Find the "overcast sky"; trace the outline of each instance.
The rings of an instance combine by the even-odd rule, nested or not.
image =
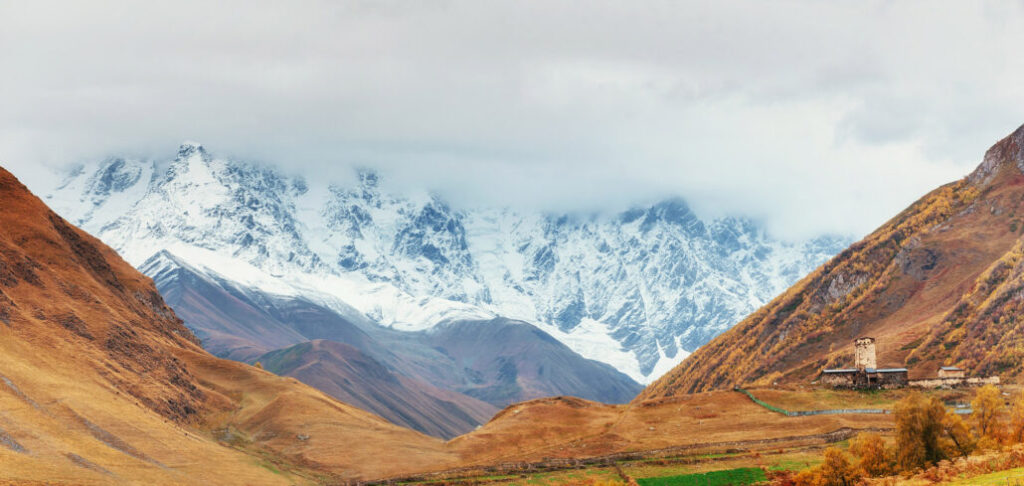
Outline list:
[[[739,214],[760,218],[779,236],[801,237],[829,231],[861,236],[934,187],[963,176],[979,163],[985,149],[1024,122],[1024,1],[880,2],[489,1],[61,2],[0,0],[0,163],[33,184],[42,177],[39,165],[70,163],[122,152],[170,158],[182,140],[201,140],[213,153],[257,160],[324,177],[339,177],[354,165],[379,167],[400,183],[439,190],[459,205],[507,205],[556,210],[609,210],[679,194],[704,214]]]

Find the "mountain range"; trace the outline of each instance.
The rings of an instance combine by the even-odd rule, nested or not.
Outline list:
[[[697,348],[778,294],[847,244],[842,238],[824,237],[792,244],[774,239],[753,221],[730,217],[708,220],[698,217],[680,198],[610,214],[543,213],[489,208],[453,208],[440,196],[424,191],[389,192],[380,173],[360,169],[354,182],[339,184],[288,175],[279,169],[211,156],[200,144],[185,143],[171,160],[143,160],[115,157],[55,176],[56,187],[42,190],[48,203],[59,213],[112,246],[137,268],[162,251],[200,271],[230,281],[236,287],[310,300],[349,319],[368,319],[384,327],[413,332],[424,331],[444,321],[510,319],[535,325],[584,357],[606,363],[641,383],[655,379]]]
[[[447,441],[401,427],[278,372],[318,380],[328,376],[351,380],[315,384],[323,389],[376,390],[385,395],[415,397],[408,405],[420,412],[408,420],[435,420],[447,402],[465,412],[486,413],[481,403],[510,386],[544,386],[541,375],[573,367],[584,382],[595,382],[577,371],[581,365],[541,359],[582,359],[558,341],[532,324],[501,317],[451,319],[417,331],[382,326],[361,312],[301,296],[246,287],[177,259],[174,253],[159,250],[142,265],[167,284],[169,298],[188,303],[181,308],[210,314],[204,328],[237,338],[217,351],[259,361],[254,365],[212,356],[163,298],[156,285],[107,246],[54,213],[7,171],[0,169],[0,425],[0,479],[17,483],[277,484],[330,483],[370,479],[386,481],[443,471],[493,473],[505,465],[578,467],[581,459],[623,457],[665,459],[664,453],[726,452],[749,446],[765,452],[789,445],[819,447],[842,431],[892,428],[889,414],[785,415],[760,406],[743,394],[719,389],[739,385],[773,385],[758,391],[803,402],[811,392],[805,385],[790,393],[774,384],[810,384],[823,366],[839,366],[851,359],[850,339],[866,335],[877,338],[879,365],[903,362],[917,375],[932,373],[938,365],[956,364],[971,373],[1018,379],[1023,372],[1020,313],[1024,304],[1024,229],[1016,213],[1024,204],[1024,130],[1023,126],[987,151],[981,165],[965,178],[936,189],[793,285],[790,289],[706,345],[625,405],[602,404],[573,397],[551,397],[510,404],[477,429]],[[480,399],[411,380],[387,361],[387,352],[405,356],[405,345],[417,349],[434,346],[438,355],[474,365]],[[481,347],[500,341],[535,365],[532,374]],[[219,313],[224,309],[248,316],[276,342],[267,344]],[[395,401],[366,401],[366,406],[402,411]],[[413,352],[409,368],[432,366]],[[344,333],[337,341],[313,337],[328,332]],[[235,268],[239,275],[263,276],[244,266]],[[300,370],[332,369],[305,376]]]
[[[821,238],[798,244],[774,241],[752,221],[734,218],[703,221],[679,198],[610,215],[526,213],[505,209],[454,209],[439,196],[425,191],[390,192],[378,172],[359,169],[348,186],[287,175],[279,169],[211,156],[200,144],[185,143],[172,160],[148,161],[115,157],[65,173],[45,198],[58,212],[105,241],[154,281],[161,294],[207,349],[218,356],[254,363],[281,375],[290,376],[398,424],[446,439],[467,433],[508,404],[547,396],[568,395],[608,403],[626,403],[642,390],[640,383],[654,378],[839,249],[839,239]]]

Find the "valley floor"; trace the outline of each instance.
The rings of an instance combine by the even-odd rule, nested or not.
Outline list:
[[[831,445],[845,450],[856,433],[870,430],[891,438],[895,429],[891,413],[852,413],[793,418],[761,407],[740,392],[709,392],[668,400],[642,402],[619,408],[605,406],[589,417],[591,405],[567,399],[550,399],[524,403],[506,410],[485,428],[504,431],[504,439],[492,441],[494,456],[480,464],[433,473],[390,478],[399,484],[535,484],[539,485],[584,484],[696,485],[719,484],[754,484],[770,480],[771,475],[785,471],[799,471],[821,464],[823,450]],[[847,409],[852,408],[891,410],[910,390],[850,391],[798,387],[787,389],[753,389],[750,393],[775,407],[798,411]],[[507,453],[516,441],[516,425],[505,421],[517,421],[523,430],[548,432],[547,445],[531,449],[522,446],[519,453]],[[972,390],[928,390],[953,409],[971,401]],[[958,484],[1007,484],[1006,478],[1015,478],[1013,470],[967,479]],[[598,416],[615,420],[605,424],[607,432],[572,437],[568,430],[595,430],[589,424]],[[473,433],[456,441],[481,440]],[[933,484],[909,477],[907,484]],[[553,432],[548,427],[561,423],[565,429]],[[537,420],[532,429],[524,421]],[[603,448],[606,453],[593,454]]]
[[[330,400],[315,393],[293,393],[287,379],[250,371],[222,360],[189,358],[209,381],[204,385],[232,397],[238,406],[208,419],[198,427],[178,427],[165,423],[141,428],[120,422],[109,411],[121,399],[103,397],[103,408],[81,408],[85,403],[101,403],[84,397],[74,399],[79,415],[92,419],[70,435],[35,427],[56,427],[67,420],[49,417],[57,403],[42,399],[37,410],[29,400],[40,400],[46,393],[35,384],[21,388],[25,396],[0,392],[7,432],[32,454],[0,446],[1,479],[21,481],[49,481],[57,484],[102,483],[118,478],[150,478],[154,483],[219,481],[242,482],[334,483],[348,481],[427,482],[530,482],[548,484],[614,475],[620,478],[643,478],[749,467],[781,468],[812,465],[824,445],[848,439],[856,430],[887,430],[893,426],[889,415],[846,415],[787,417],[758,406],[742,393],[730,391],[702,393],[678,398],[614,406],[565,397],[542,399],[509,406],[482,428],[447,442],[411,434],[355,410],[339,407],[337,417],[317,417],[312,403]],[[72,447],[85,461],[67,455],[50,457],[48,444],[57,444],[62,434],[80,443]],[[221,457],[220,465],[237,465],[237,474],[210,470],[201,457]],[[72,387],[70,380],[58,385],[66,390]],[[11,376],[17,382],[27,382],[20,376]]]

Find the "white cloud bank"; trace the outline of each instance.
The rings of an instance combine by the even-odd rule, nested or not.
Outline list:
[[[764,219],[780,235],[802,236],[823,232],[866,233],[920,195],[971,170],[989,145],[1024,122],[1024,2],[610,1],[452,1],[152,2],[0,2],[0,163],[32,182],[37,167],[124,152],[169,157],[181,140],[198,139],[218,153],[257,159],[328,177],[353,165],[380,167],[399,183],[432,187],[458,203],[527,205],[555,209],[604,209],[680,194],[703,212],[740,213]]]

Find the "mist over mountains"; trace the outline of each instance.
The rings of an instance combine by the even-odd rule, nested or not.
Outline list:
[[[1010,481],[1024,462],[1024,76],[1024,2],[709,2],[445,1],[435,2],[79,2],[40,0],[0,3],[0,191],[0,484],[376,485],[505,484],[906,484]]]
[[[45,198],[60,214],[103,239],[137,267],[163,249],[194,265],[273,294],[305,296],[344,313],[357,312],[382,325],[405,331],[423,330],[450,319],[488,319],[499,316],[531,322],[585,357],[610,364],[640,382],[650,381],[838,251],[845,243],[840,238],[822,237],[795,244],[773,239],[753,221],[732,217],[703,221],[679,198],[610,215],[553,214],[496,208],[456,209],[426,190],[394,195],[381,188],[379,173],[363,170],[349,188],[289,175],[275,168],[215,157],[199,144],[186,143],[170,161],[135,160],[114,157],[61,174]]]

